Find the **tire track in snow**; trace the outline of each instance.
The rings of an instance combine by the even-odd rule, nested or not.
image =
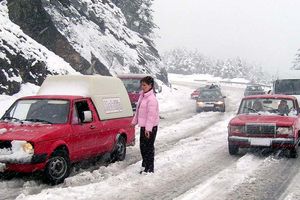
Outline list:
[[[299,166],[300,162],[299,159],[294,159],[283,158],[279,159],[274,159],[262,166],[251,176],[244,182],[236,187],[233,192],[227,195],[226,199],[231,200],[238,199],[253,200],[257,200],[264,199],[271,200],[280,199],[283,193],[285,195],[285,191],[292,182],[295,175],[299,173]]]

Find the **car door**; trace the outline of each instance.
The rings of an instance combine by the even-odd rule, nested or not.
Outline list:
[[[91,103],[89,99],[78,100],[74,101],[72,112],[72,123],[71,125],[73,130],[72,141],[71,141],[74,158],[75,159],[81,159],[90,157],[95,155],[99,152],[99,148],[98,135],[101,129],[97,120],[95,111]],[[92,111],[93,118],[91,122],[84,122],[84,111]]]

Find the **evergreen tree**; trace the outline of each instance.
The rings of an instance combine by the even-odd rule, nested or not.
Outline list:
[[[298,53],[295,55],[295,59],[293,63],[292,69],[299,70],[300,70],[300,49],[298,49]]]
[[[176,49],[166,52],[162,56],[162,60],[168,72],[172,73],[185,74],[210,74],[219,77],[232,79],[233,78],[244,78],[254,82],[258,82],[262,83],[268,81],[267,75],[263,72],[261,67],[257,67],[249,64],[245,62],[240,58],[221,60],[216,60],[210,59],[204,56],[197,50],[191,51],[184,49]]]

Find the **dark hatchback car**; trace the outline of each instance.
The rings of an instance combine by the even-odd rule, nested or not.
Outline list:
[[[263,86],[257,85],[248,85],[245,90],[244,92],[244,96],[257,95],[261,95],[265,94],[265,92],[262,87]]]
[[[215,88],[209,89],[211,88],[206,88],[202,90],[198,97],[196,103],[196,110],[197,112],[208,111],[216,111],[225,112],[225,99],[226,97],[222,95],[221,91],[219,88]]]

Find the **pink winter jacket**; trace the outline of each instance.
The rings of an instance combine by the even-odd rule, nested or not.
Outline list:
[[[141,127],[145,127],[146,131],[147,131],[151,132],[153,127],[158,125],[159,121],[159,111],[158,102],[152,89],[146,93],[145,94],[142,90],[140,93],[139,99],[137,104],[137,108],[136,112],[132,121],[132,124],[134,125],[138,124]]]

